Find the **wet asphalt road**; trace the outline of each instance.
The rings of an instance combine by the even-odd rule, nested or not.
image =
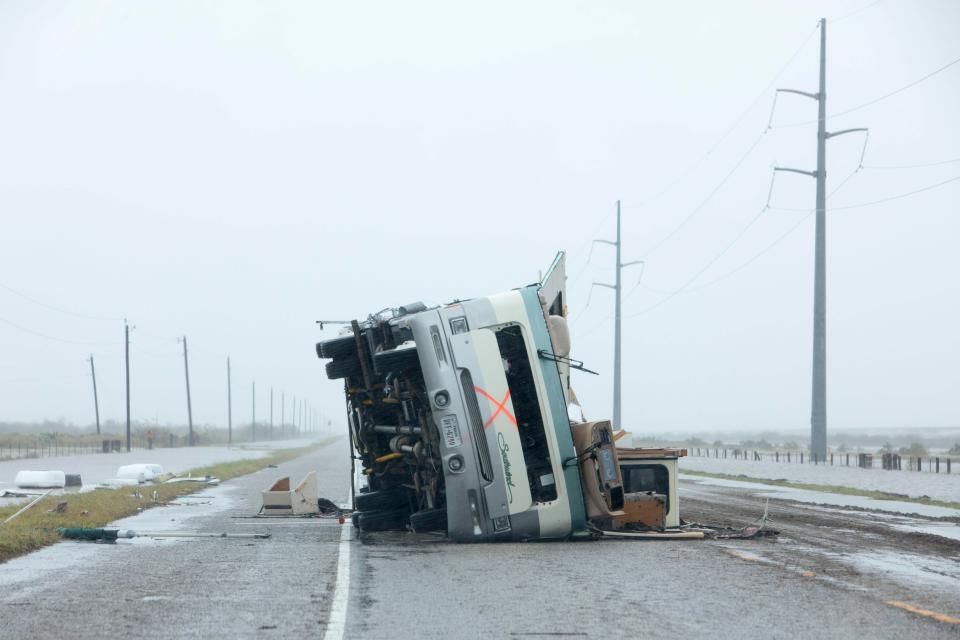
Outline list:
[[[744,559],[780,543],[767,541],[588,542],[479,545],[455,545],[435,537],[395,533],[373,534],[350,540],[349,588],[337,573],[342,528],[333,520],[266,521],[248,518],[259,509],[258,492],[279,476],[318,470],[322,496],[345,501],[348,490],[346,443],[342,440],[308,456],[231,482],[182,502],[196,505],[161,507],[121,523],[125,527],[272,532],[272,540],[134,540],[112,545],[64,543],[0,566],[0,635],[4,638],[324,638],[339,630],[329,624],[338,582],[347,605],[344,637],[441,638],[561,637],[742,638],[958,638],[960,627],[926,618],[883,604],[883,593],[804,575],[793,567]]]

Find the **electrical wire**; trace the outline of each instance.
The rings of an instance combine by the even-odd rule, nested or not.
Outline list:
[[[960,56],[950,62],[918,79],[911,82],[897,89],[858,105],[841,111],[828,114],[826,117],[831,118],[842,116],[872,105],[887,99],[907,90],[948,69],[954,65],[960,62]],[[772,126],[771,129],[778,129],[802,126],[818,122],[817,119]]]
[[[883,2],[885,0],[874,0],[874,1],[853,11],[836,18],[828,19],[828,24],[834,25],[846,20]]]
[[[750,219],[746,225],[742,227],[730,242],[679,288],[656,303],[635,313],[624,316],[628,318],[636,317],[650,312],[662,305],[687,288],[729,251],[763,215],[768,210],[769,206],[765,206]]]
[[[644,261],[684,228],[712,199],[734,174],[760,143],[766,134],[765,130],[756,139],[747,150],[708,195],[670,232],[656,243],[643,254]]]
[[[872,201],[842,206],[837,206],[831,207],[832,211],[853,209],[866,207],[901,199],[920,193],[935,189],[953,182],[960,180],[960,176],[956,176],[940,182],[907,192]],[[782,211],[803,212],[809,212],[813,210],[809,209],[795,208],[774,207],[769,208]]]
[[[864,165],[864,169],[879,170],[896,170],[903,169],[926,168],[960,162],[960,158],[955,158],[941,161],[927,163],[900,165]]]
[[[0,283],[1,288],[41,307],[64,314],[80,318],[87,319],[105,321],[119,321],[123,318],[117,318],[97,316],[78,313],[42,302],[4,284]]]
[[[0,322],[8,325],[26,333],[49,340],[68,344],[85,345],[114,345],[120,343],[109,341],[79,341],[61,338],[38,332],[1,317]]]
[[[808,34],[790,57],[756,97],[706,152],[697,161],[690,165],[658,192],[641,202],[642,206],[646,206],[663,196],[706,161],[721,144],[741,123],[773,86],[776,82],[802,51],[816,32],[818,28],[814,28]]]
[[[816,212],[810,211],[792,226],[757,253],[730,271],[712,280],[695,287],[680,288],[673,290],[656,290],[644,285],[645,289],[671,298],[680,293],[690,293],[710,287],[734,275],[744,269],[764,255],[793,233]],[[858,167],[841,181],[827,196],[828,200],[839,191],[856,175],[860,172],[862,167]],[[604,326],[606,322],[613,317],[611,313],[589,330],[577,336],[582,338],[592,334]],[[755,221],[751,221],[747,226],[724,251],[728,250],[745,232]],[[666,298],[653,305],[658,306],[667,300]],[[710,264],[700,272],[706,271]],[[645,312],[652,310],[653,306],[646,310]]]
[[[697,161],[690,165],[658,192],[642,201],[640,206],[645,207],[656,201],[703,164],[742,122],[768,92],[804,49],[817,31],[816,27],[811,29],[788,59],[766,85],[723,133],[707,150]],[[698,208],[691,213],[688,218],[681,222],[680,227],[685,226],[689,219],[696,215],[697,211],[710,200],[729,178],[739,165],[760,141],[762,134],[733,169]],[[584,274],[592,256],[592,246],[586,262],[580,267],[570,283],[571,287],[577,283]],[[590,242],[592,237],[612,215],[613,211],[603,218],[595,231],[581,247],[580,251]],[[647,254],[651,253],[679,231],[679,227],[655,245]],[[583,314],[587,307],[584,306],[571,321],[571,324]]]

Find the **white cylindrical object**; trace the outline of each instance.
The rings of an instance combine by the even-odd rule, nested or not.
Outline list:
[[[66,481],[65,472],[61,470],[36,471],[32,470],[22,470],[17,473],[15,479],[16,486],[23,488],[61,488],[65,486]]]

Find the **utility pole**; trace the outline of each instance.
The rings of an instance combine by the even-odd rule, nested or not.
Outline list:
[[[192,408],[189,376],[187,339],[184,335],[180,340],[183,345],[183,350],[185,374],[186,390],[188,417],[188,446],[194,446],[194,434],[192,416]]]
[[[131,328],[125,318],[124,322],[125,344],[125,369],[126,423],[126,451],[130,453],[131,447],[131,429],[130,406],[130,368],[129,345],[130,347],[129,336]]]
[[[280,424],[281,430],[281,438],[285,437],[285,392],[281,392],[281,400],[280,404],[281,412]]]
[[[256,422],[255,420],[256,394],[255,379],[252,383],[252,441],[256,441]]]
[[[274,390],[272,386],[270,389],[270,411],[269,434],[269,439],[272,440],[273,438],[273,426]]]
[[[228,355],[227,360],[227,384],[228,406],[228,444],[232,444],[232,395],[231,372],[230,359]]]
[[[96,432],[98,436],[101,434],[98,398],[93,354],[91,354],[89,358],[91,373],[93,384],[93,390],[95,406]]]
[[[817,151],[817,169],[813,171],[774,166],[774,171],[780,171],[804,174],[816,178],[815,266],[812,376],[811,434],[810,447],[811,456],[820,461],[826,460],[827,451],[826,372],[826,252],[825,234],[826,141],[832,137],[855,132],[868,132],[867,128],[854,128],[831,132],[826,132],[826,19],[820,19],[819,92],[813,93],[790,89],[777,89],[777,92],[792,93],[813,99],[818,102]]]
[[[643,261],[633,261],[626,263],[621,263],[621,203],[619,199],[616,203],[617,210],[616,223],[616,241],[597,239],[593,240],[593,244],[600,243],[607,244],[615,247],[615,284],[611,285],[606,283],[594,282],[592,286],[600,286],[606,288],[613,289],[615,293],[615,317],[614,350],[613,420],[613,427],[617,429],[622,427],[621,418],[621,316],[622,290],[622,280],[621,273],[623,268],[643,263]]]

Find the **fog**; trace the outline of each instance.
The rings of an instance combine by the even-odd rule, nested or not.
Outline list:
[[[233,360],[234,421],[250,421],[252,381],[256,379],[258,420],[267,418],[270,388],[289,405],[294,394],[341,424],[341,382],[326,380],[312,345],[337,329],[319,330],[314,320],[350,318],[417,300],[436,304],[533,283],[559,249],[567,249],[574,355],[601,375],[577,374],[573,382],[590,418],[611,412],[613,294],[590,283],[613,281],[613,250],[590,239],[613,239],[615,201],[623,201],[623,261],[645,260],[645,269],[624,270],[624,426],[634,432],[763,429],[804,430],[809,426],[812,321],[814,180],[780,173],[761,217],[730,246],[768,200],[772,164],[815,169],[815,125],[779,126],[816,119],[816,102],[781,93],[768,131],[775,87],[817,91],[817,19],[827,17],[827,113],[840,113],[904,88],[959,57],[960,4],[950,0],[849,2],[534,3],[94,2],[5,1],[0,11],[0,421],[94,421],[88,357],[96,358],[102,419],[123,420],[123,318],[131,323],[132,412],[135,420],[184,423],[186,410],[180,335],[189,339],[194,422],[226,425],[226,356]],[[827,217],[828,429],[960,426],[960,273],[955,256],[960,230],[959,181],[863,208],[858,207],[960,177],[960,156],[960,63],[902,91],[828,121],[828,129],[871,128],[861,171],[862,135],[848,135],[828,141],[828,207]]]

